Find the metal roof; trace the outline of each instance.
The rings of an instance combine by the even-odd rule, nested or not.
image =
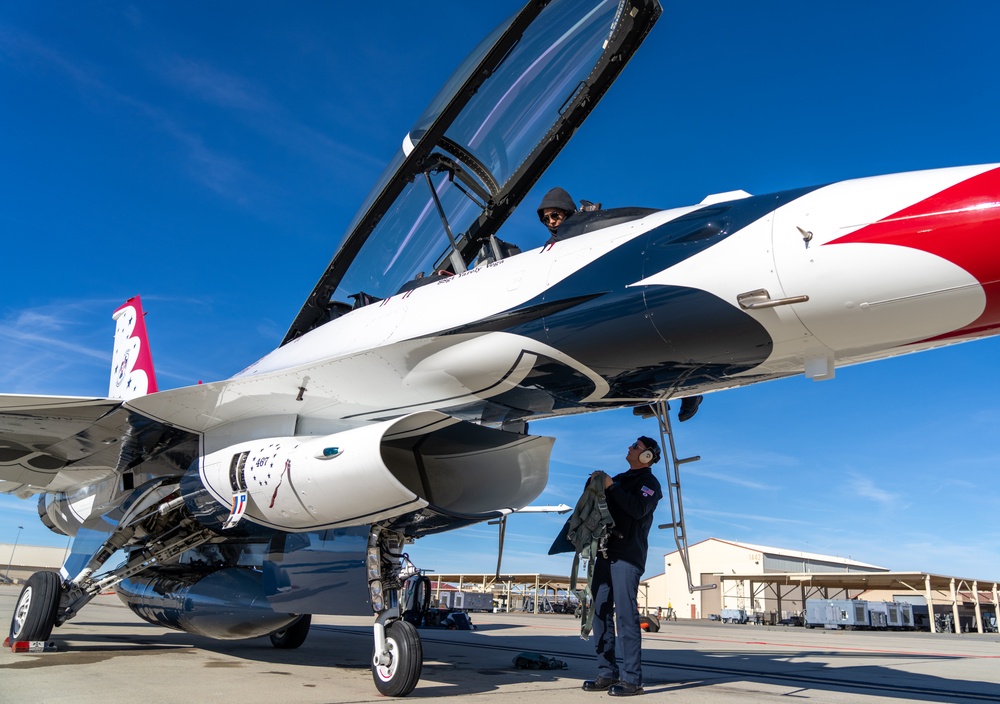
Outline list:
[[[743,548],[749,551],[762,553],[779,557],[786,557],[821,562],[841,564],[879,571],[888,571],[888,568],[878,566],[844,557],[821,554],[768,546],[759,545],[711,537],[688,546],[690,551],[696,546],[711,542],[717,542]],[[676,550],[665,555],[675,554]]]
[[[1000,587],[1000,580],[975,580],[968,578],[922,572],[888,572],[779,573],[749,574],[719,574],[720,581],[748,581],[786,586],[802,586],[814,588],[857,589],[863,590],[884,589],[906,589],[924,593],[929,585],[932,591],[950,592],[953,583],[957,591],[969,592],[973,590],[973,584],[980,591],[991,591],[994,585]]]

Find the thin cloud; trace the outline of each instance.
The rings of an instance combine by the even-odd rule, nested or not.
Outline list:
[[[11,325],[0,324],[0,336],[15,344],[38,346],[49,349],[59,349],[70,353],[104,361],[109,359],[109,351],[105,349],[100,350],[58,338],[33,332],[31,328],[26,329],[17,324]]]
[[[704,509],[690,509],[686,508],[685,513],[691,515],[698,515],[702,516],[754,521],[768,523],[792,524],[801,525],[808,525],[808,522],[800,520],[764,515],[727,512]]]
[[[220,70],[203,62],[178,57],[174,57],[164,62],[161,74],[171,84],[210,104],[230,110],[253,111],[272,110],[273,106],[262,94],[261,89],[243,78]]]
[[[111,362],[111,333],[114,327],[109,314],[123,301],[109,298],[93,298],[68,301],[56,301],[46,305],[0,313],[0,391],[7,393],[40,393],[101,395],[105,393]],[[157,378],[179,380],[189,384],[196,373],[192,370],[174,371],[174,366],[157,357],[153,339]],[[201,303],[195,299],[173,299],[163,296],[147,296],[144,301],[181,301],[191,305]]]
[[[82,68],[84,62],[69,59],[27,33],[13,31],[9,28],[0,28],[0,52],[33,67],[46,67],[57,71],[69,78],[87,99],[96,99],[103,106],[109,102],[117,103],[140,115],[171,137],[181,146],[189,167],[188,172],[191,178],[217,194],[242,204],[252,202],[245,192],[268,192],[261,184],[251,189],[255,179],[236,160],[210,150],[199,136],[181,128],[167,111],[124,93],[95,77],[96,70],[89,71]]]
[[[384,159],[358,150],[311,127],[289,115],[282,105],[271,99],[263,88],[242,76],[225,71],[204,61],[174,56],[151,68],[167,84],[207,104],[236,114],[245,124],[270,140],[290,150],[320,162],[334,173],[341,173],[348,167],[355,170],[359,164],[376,170],[384,167]]]
[[[753,489],[760,490],[774,489],[774,484],[765,484],[738,476],[734,476],[721,472],[703,469],[689,465],[683,469],[686,474],[719,481],[726,483]]]
[[[82,327],[81,321],[93,320],[97,310],[107,309],[116,304],[109,300],[92,299],[84,301],[80,300],[8,312],[0,318],[0,386],[6,392],[14,391],[51,392],[45,385],[60,379],[88,376],[103,368],[110,374],[111,345],[98,346],[80,340],[97,339]]]
[[[739,448],[734,451],[713,452],[712,463],[720,466],[737,467],[749,470],[765,470],[773,468],[789,468],[801,466],[801,459],[785,454],[771,451],[756,449]]]
[[[849,491],[854,495],[863,498],[869,499],[887,508],[892,508],[897,504],[900,498],[898,494],[893,493],[878,487],[872,479],[855,473],[849,473]]]

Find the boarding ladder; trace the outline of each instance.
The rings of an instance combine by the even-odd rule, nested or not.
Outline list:
[[[668,413],[669,407],[666,401],[661,400],[649,406],[652,415],[656,417],[659,428],[661,448],[669,447],[669,454],[663,453],[667,479],[667,486],[671,515],[671,522],[657,526],[660,530],[672,529],[677,547],[686,573],[689,592],[708,590],[717,588],[717,584],[697,585],[693,583],[688,550],[688,541],[682,501],[680,470],[681,465],[700,460],[701,456],[693,456],[685,458],[678,458]]]

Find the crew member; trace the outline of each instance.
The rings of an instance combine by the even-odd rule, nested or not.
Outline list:
[[[593,634],[597,656],[597,678],[583,682],[583,691],[606,691],[613,696],[630,696],[642,693],[641,652],[641,632],[637,600],[639,583],[646,562],[649,532],[652,524],[654,511],[663,494],[660,485],[650,467],[660,459],[660,448],[652,438],[641,436],[628,449],[626,460],[630,469],[612,477],[603,472],[594,472],[603,478],[608,508],[616,524],[608,541],[606,555],[599,555],[595,563],[592,590],[594,601]],[[616,626],[622,652],[620,667],[616,654]]]
[[[547,192],[543,198],[537,212],[540,220],[549,230],[554,237],[557,233],[558,227],[571,215],[576,212],[576,203],[567,191],[559,187],[556,187]]]

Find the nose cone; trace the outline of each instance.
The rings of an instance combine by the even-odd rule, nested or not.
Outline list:
[[[982,336],[1000,327],[1000,167],[993,167],[942,190],[882,219],[827,244],[862,243],[886,244],[916,249],[944,259],[962,268],[978,281],[986,295],[986,304],[978,318],[962,327],[931,339],[939,339]]]

